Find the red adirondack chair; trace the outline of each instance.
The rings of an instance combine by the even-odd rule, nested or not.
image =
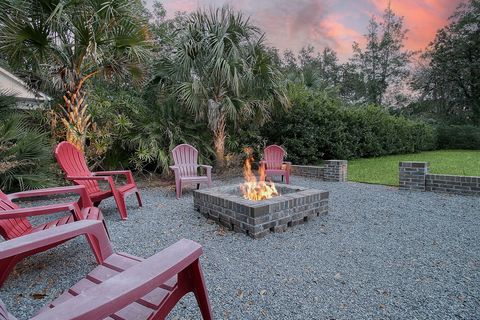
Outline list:
[[[201,183],[206,183],[210,188],[212,184],[211,173],[212,166],[206,165],[198,165],[198,151],[193,146],[186,144],[182,144],[175,147],[172,151],[172,153],[175,165],[169,167],[174,171],[175,176],[176,190],[176,195],[177,199],[181,197],[182,193],[182,187],[186,184],[197,184],[198,189]],[[198,176],[198,169],[199,167],[206,169],[206,176]]]
[[[284,177],[286,184],[289,184],[289,177],[291,162],[283,161],[286,154],[285,150],[281,147],[277,145],[269,145],[264,150],[263,158],[260,162],[260,166],[263,166],[266,176],[282,175],[282,182]]]
[[[0,235],[8,242],[16,238],[41,231],[47,229],[53,228],[79,220],[99,220],[103,222],[103,217],[101,211],[92,204],[83,186],[71,186],[69,187],[62,187],[28,191],[11,194],[7,195],[0,191]],[[11,201],[17,199],[68,193],[75,193],[80,195],[79,202],[62,203],[35,207],[21,208]],[[49,248],[42,248],[42,250],[35,250],[16,256],[16,258],[8,262],[0,262],[0,288],[6,278],[17,262],[27,256],[34,254]],[[71,212],[71,214],[52,221],[35,226],[31,225],[27,217],[57,213],[60,212]],[[97,256],[100,251],[94,239],[89,239],[90,246]],[[60,242],[50,244],[50,248],[58,245],[62,243]]]
[[[127,170],[115,171],[105,171],[91,172],[87,165],[83,154],[71,143],[65,141],[56,146],[55,155],[57,161],[66,175],[66,179],[72,181],[78,185],[84,185],[94,205],[98,206],[102,200],[113,196],[117,205],[117,207],[123,220],[127,220],[127,213],[125,197],[135,192],[140,208],[142,205],[141,197],[131,171]],[[127,178],[127,183],[119,187],[115,186],[112,176],[123,175]],[[98,181],[104,180],[108,182],[110,190],[101,190]]]
[[[100,265],[59,297],[42,308],[33,319],[38,320],[65,319],[93,320],[100,319],[164,319],[180,299],[189,292],[193,292],[197,300],[203,319],[212,319],[212,314],[204,279],[199,260],[202,253],[202,246],[190,240],[183,239],[151,257],[144,259],[124,253],[114,253],[101,223],[93,221],[81,221],[0,243],[0,261],[13,259],[16,255],[50,246],[51,244],[85,234],[96,239],[100,249]],[[5,307],[0,306],[0,319],[9,318]]]

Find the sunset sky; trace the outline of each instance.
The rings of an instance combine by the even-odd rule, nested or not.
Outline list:
[[[223,0],[161,0],[170,18],[177,11],[185,11],[189,12],[200,7],[219,6],[228,4],[250,16],[253,22],[265,32],[269,44],[273,45],[281,50],[290,49],[297,51],[302,47],[310,44],[318,49],[328,46],[334,49],[339,53],[339,57],[344,60],[351,55],[351,47],[353,40],[362,43],[362,37],[365,33],[369,18],[373,15],[380,16],[388,4],[388,0]],[[405,26],[409,31],[406,43],[407,48],[414,50],[423,50],[434,37],[437,30],[447,24],[448,17],[453,13],[460,0],[391,0],[391,5],[395,13],[405,18]]]

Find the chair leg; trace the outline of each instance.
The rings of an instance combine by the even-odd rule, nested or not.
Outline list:
[[[211,175],[208,175],[207,178],[207,185],[209,188],[212,187],[212,182]]]
[[[176,198],[179,199],[182,195],[182,188],[181,181],[176,181]]]
[[[200,189],[200,184],[198,182],[197,186],[197,190]]]
[[[122,220],[126,220],[128,219],[126,206],[124,196],[121,194],[117,192],[114,192],[114,198],[117,205],[117,207],[121,216]]]
[[[21,260],[22,260],[23,256],[19,255],[15,256],[1,260],[0,261],[0,287],[1,287],[8,277],[8,276],[17,263]]]
[[[283,183],[284,179],[284,175],[281,176],[281,180]]]
[[[286,184],[289,184],[289,172],[287,171],[285,175],[285,180]]]
[[[193,291],[200,309],[202,316],[203,320],[209,320],[213,319],[213,317],[207,291],[205,282],[201,268],[199,259],[192,264],[192,277],[194,289]]]
[[[141,196],[139,192],[139,191],[134,192],[136,193],[137,200],[140,208],[141,207],[143,206]]]

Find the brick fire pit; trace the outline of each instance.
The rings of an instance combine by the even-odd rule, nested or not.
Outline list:
[[[245,199],[241,196],[239,185],[218,187],[194,191],[194,208],[206,217],[212,219],[236,232],[242,232],[256,239],[264,236],[270,232],[281,232],[292,226],[303,223],[313,217],[328,214],[328,204],[329,192],[301,187],[281,184],[275,184],[280,195],[267,200],[254,201]]]

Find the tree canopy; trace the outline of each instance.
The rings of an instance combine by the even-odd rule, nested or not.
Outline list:
[[[440,114],[442,118],[461,123],[465,122],[480,125],[480,1],[472,0],[459,6],[456,11],[450,19],[450,24],[438,31],[435,38],[423,56],[427,63],[419,71],[415,85],[423,91],[423,100],[430,112]]]

